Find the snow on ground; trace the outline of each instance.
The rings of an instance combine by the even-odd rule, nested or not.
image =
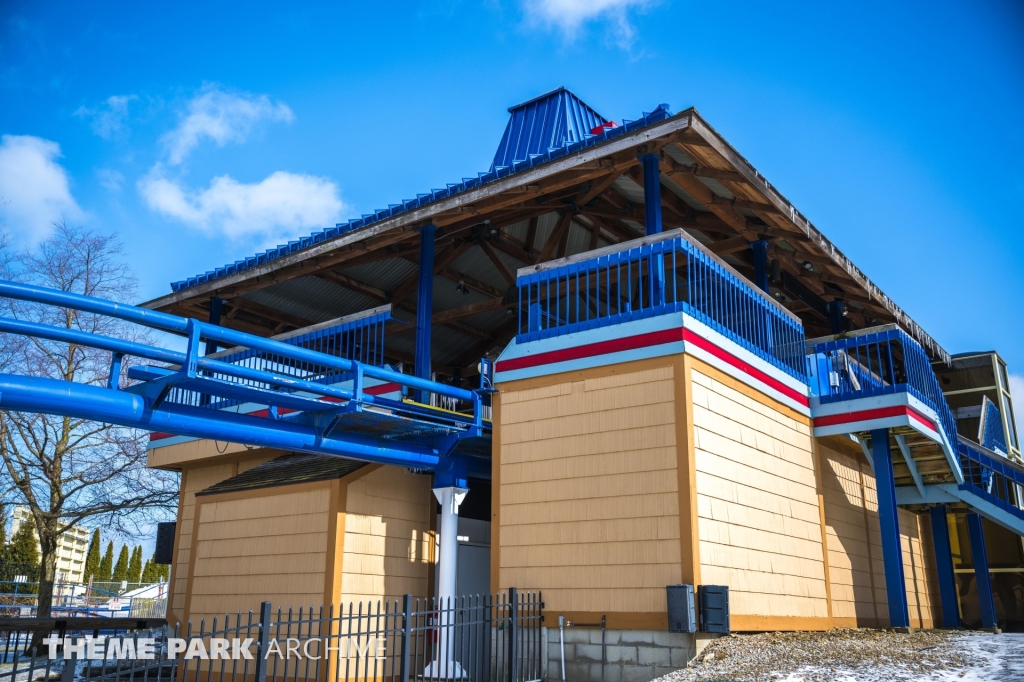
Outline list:
[[[919,630],[908,634],[866,629],[847,629],[813,633],[765,633],[753,635],[735,635],[715,640],[686,668],[662,677],[657,682],[990,682],[1024,682],[1024,633],[993,634],[930,630]]]

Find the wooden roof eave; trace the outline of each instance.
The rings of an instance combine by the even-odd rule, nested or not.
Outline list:
[[[627,135],[584,149],[577,153],[520,172],[353,232],[226,277],[170,294],[142,303],[143,307],[159,310],[166,310],[207,300],[215,296],[226,298],[273,283],[306,275],[346,260],[354,255],[383,247],[406,238],[421,227],[432,222],[439,223],[439,216],[457,214],[448,223],[475,213],[482,222],[488,211],[494,209],[493,201],[502,195],[513,194],[512,203],[531,193],[541,196],[545,185],[562,173],[593,169],[595,175],[602,175],[603,167],[597,164],[603,159],[678,133],[690,126],[690,109],[665,120]],[[571,182],[582,182],[590,178],[575,175],[567,180]],[[588,164],[594,164],[592,169],[586,168]],[[527,189],[534,184],[537,189]]]
[[[741,155],[711,126],[694,110],[688,134],[698,136],[740,173],[749,184],[758,190],[784,219],[798,230],[807,241],[823,254],[861,288],[868,299],[877,302],[892,315],[895,321],[916,340],[936,359],[949,363],[950,355],[906,313],[885,294],[833,243],[826,237],[783,196]]]

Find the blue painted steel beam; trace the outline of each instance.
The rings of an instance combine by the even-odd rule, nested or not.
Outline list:
[[[880,429],[871,431],[872,451],[878,503],[878,508],[890,626],[894,628],[909,628],[909,613],[906,593],[893,468],[888,429]]]
[[[421,227],[417,313],[416,326],[415,366],[414,370],[417,377],[429,381],[431,377],[431,349],[434,253],[436,227],[433,224]],[[430,395],[428,391],[420,390],[417,394],[417,400],[425,404],[429,402]]]
[[[209,325],[219,326],[221,323],[222,307],[224,300],[218,297],[212,297],[210,301],[210,311],[208,321]],[[212,340],[207,340],[205,350],[205,355],[210,355],[217,352],[218,348],[216,341]]]
[[[0,409],[52,414],[122,425],[128,427],[315,454],[337,455],[359,460],[414,468],[433,469],[441,460],[441,453],[434,449],[412,444],[392,441],[383,447],[379,441],[347,433],[341,438],[331,437],[312,424],[291,421],[266,419],[220,410],[214,410],[167,403],[154,410],[147,398],[128,392],[38,377],[26,377],[0,373]]]
[[[971,546],[977,592],[979,603],[983,628],[992,629],[997,627],[991,579],[988,562],[981,516],[971,511],[966,516]]]
[[[751,248],[753,252],[753,256],[755,277],[754,284],[764,291],[769,293],[769,265],[767,253],[771,245],[768,241],[762,239],[751,243]]]
[[[827,308],[829,315],[829,320],[832,334],[839,334],[846,331],[846,324],[843,312],[845,305],[842,300],[835,300],[827,303]]]
[[[937,504],[930,508],[934,550],[939,580],[943,627],[948,628],[958,628],[960,624],[959,606],[956,582],[953,564],[947,517],[947,508],[945,504]]]
[[[661,160],[659,156],[654,154],[648,154],[640,157],[643,173],[646,231],[647,236],[662,233],[662,212],[661,201],[660,164]]]

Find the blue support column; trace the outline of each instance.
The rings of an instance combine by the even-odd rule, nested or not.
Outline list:
[[[646,234],[653,235],[661,233],[663,228],[662,221],[660,170],[660,156],[653,154],[648,154],[640,157],[643,170]],[[664,259],[662,255],[651,257],[650,305],[658,305],[664,303]]]
[[[654,154],[648,154],[640,158],[643,170],[645,209],[646,235],[658,234],[662,232],[662,210],[660,196],[661,192],[660,173],[660,157]]]
[[[767,254],[770,247],[770,243],[763,239],[751,243],[751,248],[753,252],[755,279],[754,283],[765,292],[769,292],[769,266]]]
[[[434,253],[436,227],[431,224],[421,228],[416,330],[416,339],[414,369],[416,377],[431,380],[431,348]],[[417,391],[416,399],[422,403],[429,403],[430,395],[425,391]]]
[[[829,320],[832,334],[839,334],[846,331],[845,316],[842,314],[846,306],[842,300],[835,300],[826,304],[829,315]]]
[[[223,299],[216,297],[210,298],[210,311],[208,320],[209,324],[219,326],[221,321]],[[210,355],[217,352],[218,346],[216,341],[207,339],[205,347],[205,355]]]
[[[878,503],[878,508],[890,626],[894,628],[909,628],[909,613],[906,592],[893,470],[888,429],[871,430],[872,453]]]
[[[995,629],[997,626],[991,580],[986,551],[982,519],[978,514],[971,512],[966,515],[975,573],[975,579],[981,614],[982,627],[988,629]]]
[[[939,581],[943,628],[956,628],[960,627],[959,607],[949,534],[946,505],[939,504],[931,507],[931,522],[934,548]]]

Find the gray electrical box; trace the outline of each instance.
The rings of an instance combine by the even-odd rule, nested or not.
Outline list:
[[[693,633],[696,629],[696,618],[695,611],[694,590],[692,585],[679,584],[667,586],[668,621],[669,632],[678,633]]]
[[[727,586],[713,585],[700,585],[698,589],[698,596],[700,620],[700,631],[710,633],[730,633],[729,597]]]

